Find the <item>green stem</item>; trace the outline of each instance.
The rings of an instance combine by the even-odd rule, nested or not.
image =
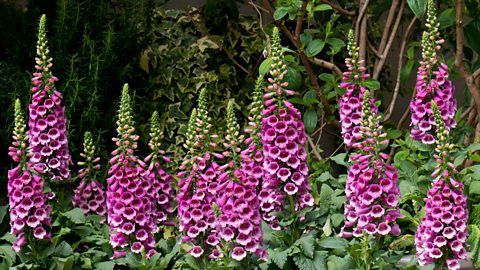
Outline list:
[[[362,248],[362,249],[364,265],[364,270],[370,270],[370,248],[368,236],[369,235],[365,234],[363,235]]]

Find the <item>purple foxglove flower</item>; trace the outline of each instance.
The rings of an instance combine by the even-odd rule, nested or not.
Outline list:
[[[131,98],[128,92],[128,85],[125,83],[122,93],[120,107],[118,115],[117,126],[118,137],[113,139],[118,148],[112,152],[112,157],[110,161],[111,166],[108,172],[107,187],[107,221],[110,226],[110,243],[114,249],[116,258],[126,255],[127,248],[135,253],[145,251],[147,257],[154,254],[155,241],[154,236],[158,229],[156,208],[156,204],[158,199],[158,185],[151,181],[142,165],[143,163],[134,155],[134,151],[137,147],[138,135],[134,134],[135,130],[134,125]]]
[[[40,20],[38,40],[37,44],[36,70],[33,74],[32,100],[29,109],[29,149],[31,157],[31,162],[43,176],[54,181],[60,181],[70,178],[70,171],[69,166],[72,162],[68,147],[65,112],[65,108],[61,105],[62,95],[59,91],[55,89],[54,82],[59,80],[52,75],[51,69],[52,65],[52,59],[49,55],[46,33],[46,16],[43,14]]]
[[[96,173],[100,168],[100,164],[96,164],[101,159],[95,156],[95,146],[93,142],[91,133],[86,131],[84,138],[84,153],[79,154],[86,160],[78,163],[78,165],[82,167],[78,172],[78,176],[81,180],[74,192],[72,201],[74,207],[81,208],[86,215],[91,214],[105,216],[106,212],[105,194],[102,183],[95,179]]]
[[[172,186],[172,182],[173,178],[171,174],[167,173],[162,166],[165,162],[170,162],[171,160],[165,155],[165,151],[160,148],[162,136],[158,113],[155,111],[151,118],[150,140],[149,145],[151,152],[145,159],[145,163],[149,165],[147,171],[147,176],[151,178],[152,183],[157,186],[159,191],[157,204],[158,206],[157,217],[157,221],[162,224],[171,226],[174,225],[173,216],[172,216],[175,209],[173,204],[174,200],[174,190]]]
[[[345,189],[346,197],[344,208],[345,223],[341,231],[340,235],[347,238],[352,236],[359,237],[366,233],[373,236],[383,236],[388,234],[399,235],[400,231],[399,226],[394,221],[401,215],[397,208],[400,191],[397,183],[398,179],[398,175],[395,167],[387,163],[388,155],[381,153],[381,147],[386,135],[382,130],[380,123],[378,114],[376,109],[372,109],[372,99],[370,99],[368,90],[363,95],[359,136],[356,142],[351,145],[357,152],[350,156],[351,165],[348,171],[346,187]]]
[[[438,127],[436,126],[433,115],[432,106],[432,102],[436,103],[445,124],[445,128],[448,130],[456,126],[455,118],[456,108],[456,101],[453,96],[454,90],[453,84],[448,78],[448,65],[437,61],[437,51],[440,50],[444,40],[440,39],[438,30],[439,24],[436,17],[436,11],[433,2],[429,2],[427,12],[427,23],[426,21],[427,31],[423,32],[422,47],[422,61],[420,61],[420,66],[417,72],[416,93],[415,99],[411,101],[410,105],[412,130],[411,135],[412,139],[420,141],[426,144],[431,144],[435,143],[434,135]]]
[[[50,239],[51,235],[49,231],[51,223],[51,206],[47,204],[47,194],[43,194],[44,183],[44,179],[33,171],[32,165],[28,161],[27,153],[28,137],[25,122],[19,99],[15,103],[15,118],[14,137],[13,147],[9,148],[13,160],[18,163],[16,167],[8,171],[8,181],[7,190],[9,201],[10,221],[11,233],[17,237],[12,246],[14,251],[19,252],[27,242],[35,239]]]
[[[432,186],[425,199],[425,215],[422,219],[415,236],[416,253],[420,266],[433,263],[442,264],[446,264],[448,269],[460,269],[459,264],[459,259],[467,259],[468,256],[465,248],[468,234],[467,227],[468,218],[467,203],[467,198],[463,193],[464,185],[454,179],[457,172],[451,158],[452,154],[453,145],[448,142],[449,129],[445,123],[440,109],[435,102],[432,102],[432,109],[437,130],[436,147],[434,156],[437,162],[433,176],[434,180]]]
[[[289,208],[294,212],[313,205],[313,201],[308,180],[308,167],[306,159],[305,145],[306,137],[300,111],[287,101],[287,97],[295,93],[286,89],[289,84],[283,80],[287,71],[283,56],[278,29],[274,28],[272,39],[272,64],[268,81],[267,92],[264,96],[265,107],[262,113],[261,133],[264,171],[261,187],[260,206],[263,218],[274,229],[281,229],[276,218],[269,214],[275,211],[283,211],[286,202],[294,202]]]
[[[369,76],[364,65],[364,60],[358,60],[358,48],[356,45],[354,35],[351,29],[348,36],[348,52],[349,58],[345,59],[347,70],[343,74],[342,81],[338,87],[345,89],[345,93],[340,100],[340,110],[339,110],[341,126],[341,132],[344,142],[347,147],[352,147],[360,135],[360,130],[362,111],[362,99],[366,89],[364,86],[364,82]],[[372,101],[371,106],[373,110],[377,110]]]

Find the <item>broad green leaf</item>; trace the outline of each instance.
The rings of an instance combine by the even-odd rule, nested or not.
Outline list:
[[[347,154],[345,153],[342,153],[338,154],[330,158],[332,160],[339,165],[347,166],[347,164],[346,160]]]
[[[11,245],[1,245],[0,248],[0,255],[1,253],[0,257],[3,257],[3,259],[8,259],[13,264],[16,260],[16,254],[13,250]]]
[[[323,227],[322,226],[323,235],[327,236],[327,237],[331,235],[333,231],[332,232],[331,221],[330,216],[328,216],[326,221]]]
[[[294,245],[299,246],[303,252],[304,255],[310,258],[313,258],[314,254],[315,246],[315,239],[312,234],[306,234],[304,235],[296,241]]]
[[[315,264],[313,260],[302,255],[298,255],[300,256],[294,256],[293,259],[295,263],[299,270],[315,270],[317,269]]]
[[[440,29],[444,29],[452,26],[455,25],[456,18],[455,9],[453,8],[448,8],[446,9],[438,15],[438,21],[440,24]]]
[[[104,262],[96,263],[95,265],[95,269],[104,270],[113,270],[115,265],[116,264],[112,261],[106,261]]]
[[[274,20],[279,20],[283,18],[288,12],[288,8],[286,7],[280,7],[276,9],[273,16]]]
[[[325,41],[330,45],[332,45],[331,46],[333,50],[333,54],[335,54],[339,52],[345,45],[344,41],[340,39],[336,38],[329,38]]]
[[[335,213],[337,214],[332,214],[331,218],[332,222],[332,224],[334,227],[338,227],[344,220],[344,216],[343,214]]]
[[[326,270],[326,258],[328,254],[328,252],[324,251],[315,251],[314,263],[316,268],[314,269],[319,270]]]
[[[319,241],[319,245],[324,248],[334,249],[341,250],[346,250],[344,249],[348,246],[348,242],[347,240],[343,238],[333,237],[327,237],[329,238],[325,238]]]
[[[300,41],[303,47],[308,46],[308,45],[313,39],[311,34],[306,33],[302,33],[300,36]]]
[[[480,181],[474,181],[470,183],[469,188],[469,193],[472,194],[480,194]]]
[[[424,13],[425,13],[426,5],[426,0],[407,0],[407,2],[410,8],[417,18],[421,19]]]
[[[53,261],[55,262],[55,270],[70,270],[73,268],[74,258],[75,257],[71,256],[66,258],[57,257],[53,257]]]
[[[400,130],[388,130],[387,138],[390,139],[394,139],[398,138],[402,135],[402,131]]]
[[[313,57],[317,55],[317,54],[321,52],[325,45],[325,43],[323,40],[319,39],[315,39],[310,42],[309,42],[307,47],[306,52],[307,57]]]
[[[476,20],[472,21],[465,26],[464,29],[465,34],[465,38],[471,48],[478,54],[480,54],[480,38],[479,40],[480,32],[480,20]]]
[[[316,7],[312,10],[317,11],[321,11],[332,10],[332,7],[330,5],[326,4],[322,4],[315,6]]]
[[[317,126],[318,118],[316,111],[315,111],[311,109],[307,109],[307,110],[304,114],[303,119],[304,125],[305,123],[305,128],[307,132],[313,132]]]
[[[287,66],[287,73],[284,78],[285,81],[288,82],[288,88],[294,90],[299,90],[302,84],[302,77],[300,72],[296,69],[292,67]]]
[[[79,208],[75,208],[67,212],[63,213],[63,215],[76,224],[80,224],[85,223],[85,216],[82,209]]]
[[[367,81],[366,79],[364,83],[365,87],[366,87],[371,90],[379,90],[381,86],[379,81],[374,80],[372,79],[368,79]]]
[[[327,266],[328,266],[328,270],[348,270],[355,269],[352,258],[350,255],[348,255],[344,257],[339,257],[335,255],[332,255],[328,257]]]
[[[280,269],[283,269],[284,266],[287,261],[288,255],[289,251],[290,253],[290,248],[286,250],[284,250],[279,252],[274,250],[270,250],[268,251],[269,255],[269,259],[275,263]]]
[[[477,225],[469,225],[468,228],[469,228],[469,232],[468,243],[470,244],[471,258],[472,262],[475,267],[480,267],[480,227]]]
[[[318,76],[320,80],[327,82],[331,84],[335,84],[335,77],[331,74],[327,73],[323,73]]]
[[[66,257],[72,254],[73,252],[72,248],[66,241],[62,241],[61,243],[57,245],[53,253],[55,256],[62,257]]]
[[[271,68],[272,60],[273,59],[269,57],[262,61],[259,68],[259,74],[261,75],[265,75]]]

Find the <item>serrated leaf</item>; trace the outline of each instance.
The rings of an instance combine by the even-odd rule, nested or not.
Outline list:
[[[273,59],[269,57],[262,61],[259,68],[259,74],[261,75],[265,75],[271,68],[272,60]]]
[[[280,269],[283,269],[284,266],[287,261],[288,255],[291,249],[290,248],[280,252],[274,251],[276,250],[269,250],[269,256],[270,260],[274,262]]]
[[[479,266],[480,268],[480,227],[477,225],[470,225],[468,226],[469,230],[469,234],[470,234],[467,240],[470,245],[471,256],[471,260],[474,266],[478,268]]]
[[[82,209],[78,208],[75,208],[67,212],[63,213],[63,215],[74,223],[76,224],[80,224],[85,223],[85,216]]]
[[[61,243],[56,246],[54,252],[52,253],[56,256],[61,257],[66,257],[72,254],[73,252],[72,247],[66,241],[62,241]]]
[[[346,270],[355,269],[352,258],[350,255],[348,255],[342,258],[335,255],[332,255],[328,257],[328,263],[327,261],[328,270]]]
[[[299,246],[305,255],[310,258],[313,258],[315,249],[315,240],[312,234],[307,234],[305,235],[304,235],[296,241],[294,245]]]
[[[407,2],[410,8],[417,18],[421,19],[424,13],[425,13],[426,5],[426,0],[407,0]]]
[[[316,111],[315,111],[311,109],[307,109],[307,110],[304,114],[303,119],[304,125],[305,123],[305,128],[307,132],[313,132],[317,126],[318,118]]]
[[[307,47],[306,52],[307,57],[313,57],[317,55],[317,54],[321,52],[325,45],[325,43],[323,40],[319,39],[315,39],[310,42],[309,42]]]
[[[300,270],[316,270],[315,264],[313,260],[302,255],[293,257],[295,264],[298,268]]]

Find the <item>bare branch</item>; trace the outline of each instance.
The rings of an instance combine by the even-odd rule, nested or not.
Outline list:
[[[322,161],[323,160],[321,156],[318,151],[317,152],[316,146],[309,135],[306,135],[307,140],[309,144],[311,147],[312,151],[319,161]]]
[[[379,52],[383,53],[389,36],[389,32],[391,27],[391,25],[393,22],[394,17],[396,13],[395,12],[399,3],[399,0],[393,0],[389,12],[382,35],[381,41],[379,45],[378,50]]]
[[[396,82],[394,90],[390,104],[385,114],[384,120],[386,121],[389,120],[393,112],[400,88],[401,80],[400,81],[402,67],[403,67],[404,60],[405,58],[404,54],[406,47],[407,42],[410,35],[417,19],[416,15],[411,21],[406,31],[403,36],[398,59],[397,73]]]
[[[480,77],[480,68],[476,70],[472,75],[473,79],[475,80]]]
[[[349,11],[343,8],[339,5],[332,2],[328,0],[322,0],[322,3],[325,3],[329,5],[334,9],[341,13],[342,14],[346,15],[351,17],[355,15],[355,12],[351,11]]]
[[[357,43],[358,43],[359,31],[361,21],[366,11],[369,1],[370,0],[364,0],[364,4],[362,5],[358,16],[356,21],[355,28],[355,35]],[[359,2],[362,3],[362,1]]]
[[[400,8],[394,25],[392,30],[391,30],[387,45],[383,51],[378,50],[382,52],[382,54],[378,62],[375,63],[374,70],[372,76],[373,79],[378,80],[381,70],[382,70],[394,40],[402,17],[405,4],[405,0],[402,0]]]
[[[363,61],[366,57],[367,34],[367,16],[365,15],[369,2],[369,0],[361,0],[360,3],[360,10],[359,15],[356,22],[355,29],[355,33],[356,41],[358,45],[359,49],[359,59],[363,59]]]
[[[302,28],[306,10],[308,1],[304,0],[303,0],[302,5],[300,9],[300,15],[298,15],[296,23],[295,34],[295,38],[298,42],[300,40],[300,36]]]
[[[376,49],[370,41],[369,40],[367,41],[368,47],[368,48],[373,52],[378,59],[379,57],[380,59],[381,55]]]
[[[340,75],[342,74],[341,70],[334,64],[330,62],[321,59],[315,58],[310,58],[310,61],[314,64],[321,67],[331,70],[337,74]]]

